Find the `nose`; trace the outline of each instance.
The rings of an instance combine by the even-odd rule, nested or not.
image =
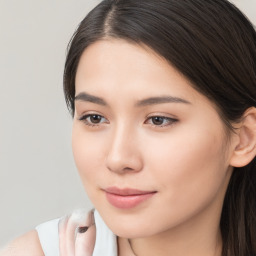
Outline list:
[[[110,143],[107,151],[106,164],[107,169],[113,172],[120,174],[135,172],[141,171],[143,166],[142,157],[139,148],[137,137],[134,132],[129,131],[124,127],[120,127],[114,131],[112,135]]]

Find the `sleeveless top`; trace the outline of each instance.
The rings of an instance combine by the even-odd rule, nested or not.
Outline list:
[[[106,225],[97,211],[95,210],[90,211],[89,213],[83,210],[77,210],[70,214],[58,219],[52,220],[39,225],[35,228],[38,234],[42,249],[43,249],[45,256],[91,256],[117,256],[117,238],[113,233]],[[82,233],[78,230],[87,231]]]

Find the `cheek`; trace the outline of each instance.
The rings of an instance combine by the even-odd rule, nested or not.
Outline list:
[[[209,199],[215,195],[224,182],[227,168],[228,168],[224,155],[223,142],[223,136],[216,136],[216,132],[209,130],[192,130],[191,128],[190,133],[185,133],[180,130],[180,134],[175,133],[164,140],[157,140],[153,141],[151,147],[145,148],[145,153],[147,156],[147,162],[149,167],[152,171],[153,179],[160,185],[160,189],[166,193],[166,199],[175,204],[184,205],[188,205],[192,198],[197,198],[198,202]]]
[[[165,169],[169,169],[171,173],[182,173],[183,168],[189,172],[194,172],[198,169],[202,169],[202,167],[214,165],[224,160],[223,154],[225,150],[224,151],[223,135],[217,135],[214,131],[199,129],[198,128],[194,130],[190,129],[188,133],[186,130],[178,129],[172,133],[164,135],[164,137],[156,137],[150,136],[143,140],[146,146],[143,149],[144,153],[148,156],[148,161],[150,162],[150,166],[156,166],[157,170],[161,166]],[[199,168],[191,168],[196,166]]]
[[[92,134],[91,136],[85,133],[83,129],[78,125],[74,124],[72,134],[72,147],[74,159],[77,168],[82,181],[85,187],[86,188],[92,184],[96,184],[98,172],[101,170],[100,165],[102,165],[103,158],[100,149],[103,145],[100,144],[102,140],[97,139]]]

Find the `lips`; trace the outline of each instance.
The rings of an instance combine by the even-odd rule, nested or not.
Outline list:
[[[108,202],[113,206],[117,208],[124,209],[128,209],[133,208],[146,201],[152,197],[156,194],[156,191],[144,191],[130,188],[120,189],[116,187],[111,187],[104,189]]]

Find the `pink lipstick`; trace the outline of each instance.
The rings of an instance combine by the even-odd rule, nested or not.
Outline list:
[[[157,192],[155,191],[143,191],[129,188],[121,189],[114,187],[109,187],[111,188],[104,189],[106,196],[107,199],[110,204],[117,208],[124,209],[128,209],[136,207],[136,206],[150,198]]]

